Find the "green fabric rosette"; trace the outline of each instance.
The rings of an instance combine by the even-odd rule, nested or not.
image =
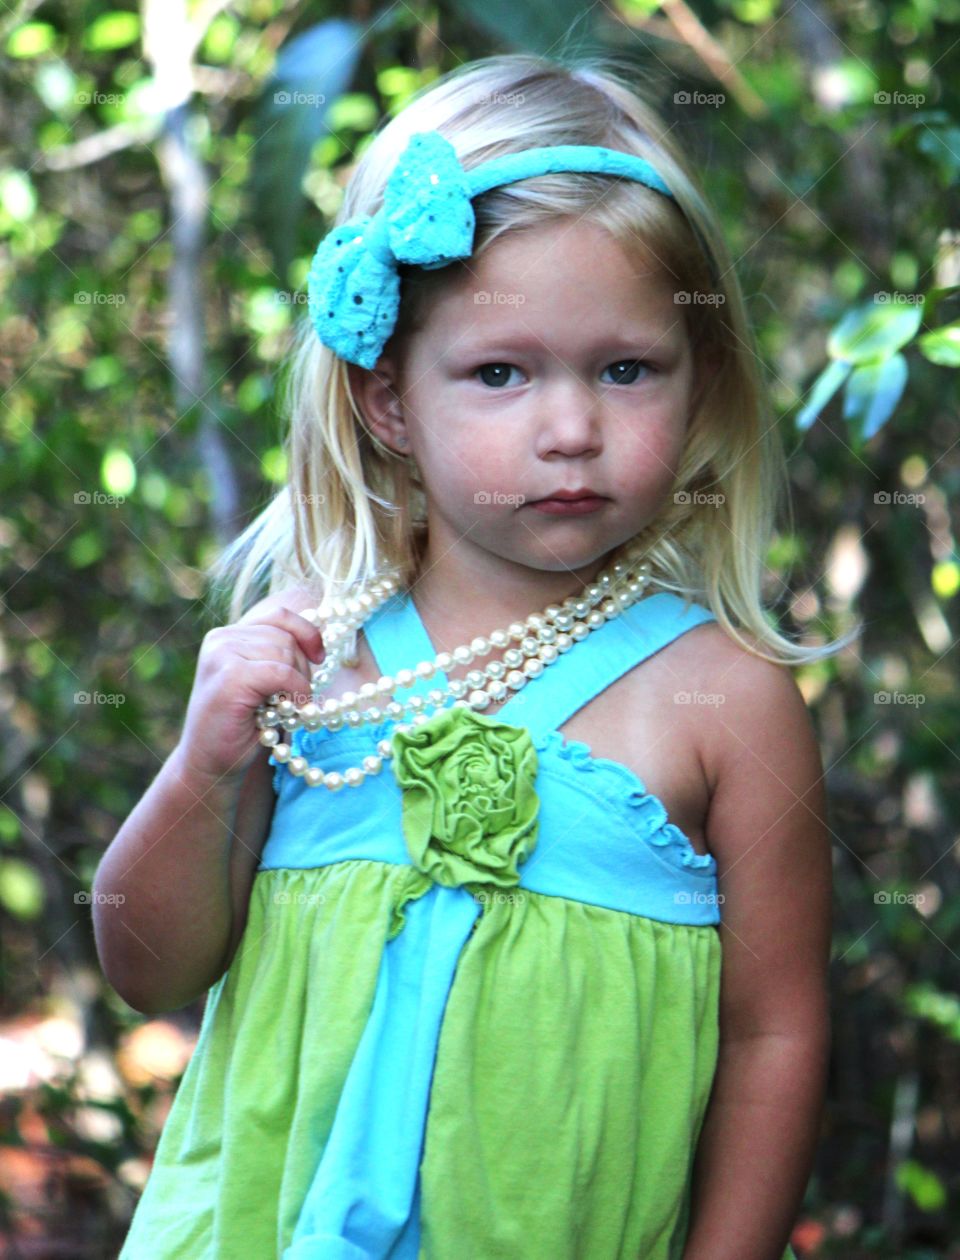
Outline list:
[[[540,800],[534,788],[538,759],[529,731],[460,706],[437,711],[427,722],[393,734],[393,771],[402,790],[402,824],[407,848],[415,865],[435,882],[448,886],[491,884],[506,887],[519,883],[519,866],[536,846]]]

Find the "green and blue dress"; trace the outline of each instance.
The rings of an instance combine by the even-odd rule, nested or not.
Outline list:
[[[559,658],[491,717],[458,707],[437,712],[428,723],[397,734],[393,724],[293,733],[293,752],[328,770],[357,765],[392,735],[397,756],[359,788],[313,789],[274,760],[275,812],[253,883],[245,932],[230,967],[209,992],[195,1051],[180,1083],[119,1260],[681,1260],[688,1225],[692,1165],[716,1067],[721,953],[716,859],[698,853],[631,769],[560,735],[559,727],[623,674],[714,614],[667,591],[637,602]],[[387,675],[437,655],[407,591],[381,605],[363,629],[380,670]],[[447,680],[438,675],[412,688],[422,694]]]

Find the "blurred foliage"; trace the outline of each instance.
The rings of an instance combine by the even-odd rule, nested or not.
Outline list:
[[[603,6],[505,4],[497,0],[350,7],[265,0],[192,6],[131,8],[23,0],[0,16],[3,130],[0,140],[0,561],[4,591],[0,651],[0,960],[3,1075],[0,1230],[14,1256],[115,1255],[196,1032],[200,1007],[145,1021],[109,988],[98,969],[88,908],[94,871],[107,845],[177,740],[201,637],[217,618],[204,599],[203,571],[218,548],[265,503],[285,474],[277,377],[312,253],[374,124],[457,63],[496,51],[586,52],[610,49],[634,58],[699,164],[737,260],[790,458],[795,516],[769,553],[769,593],[788,624],[816,639],[865,623],[854,647],[797,675],[817,724],[827,775],[835,859],[834,1037],[829,1102],[817,1165],[793,1242],[799,1256],[958,1257],[960,866],[960,718],[955,647],[960,579],[954,524],[960,477],[959,344],[960,2],[722,0],[694,5],[618,0]],[[210,186],[198,278],[203,296],[202,386],[192,407],[176,404],[169,283],[178,245],[161,143],[177,107],[182,141],[199,155]],[[194,37],[193,69],[185,88],[145,55],[149,32],[158,46]]]

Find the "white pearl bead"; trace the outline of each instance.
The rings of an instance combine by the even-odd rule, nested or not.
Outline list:
[[[499,629],[493,631],[489,637],[491,644],[497,648],[503,648],[507,646],[509,642],[509,635],[504,631]]]
[[[289,745],[284,743],[280,743],[273,747],[273,755],[276,761],[281,763],[285,763],[289,760],[291,749]]]
[[[363,771],[355,767],[350,767],[344,773],[344,779],[347,785],[351,787],[357,787],[361,786],[365,779],[365,775]]]
[[[469,647],[461,646],[455,649],[453,655],[455,662],[463,665],[471,663],[474,658],[474,653]]]
[[[344,780],[343,775],[338,772],[334,771],[324,775],[324,786],[329,790],[334,791],[338,790],[344,786]]]
[[[506,685],[513,690],[518,690],[524,686],[526,682],[526,675],[517,670],[512,670],[506,677]]]
[[[308,767],[308,764],[302,756],[297,756],[290,759],[288,763],[289,770],[296,776],[302,776]]]
[[[382,757],[369,755],[364,758],[362,763],[364,772],[368,775],[376,775],[382,770]]]
[[[415,676],[412,670],[408,669],[402,669],[396,673],[396,683],[399,688],[407,688],[411,686],[415,680]]]
[[[491,646],[488,640],[484,637],[476,637],[471,641],[470,646],[473,653],[480,656],[487,654],[491,650]]]
[[[384,758],[388,758],[392,756],[392,745],[390,740],[386,739],[381,739],[377,744],[378,753]]]
[[[373,699],[379,694],[375,684],[367,682],[361,685],[359,692],[361,699]]]
[[[469,699],[470,707],[478,709],[483,709],[489,706],[490,702],[490,697],[486,691],[477,689],[469,693]]]
[[[533,678],[540,676],[544,669],[544,665],[542,661],[535,657],[526,660],[523,667],[524,673]]]
[[[275,729],[264,729],[258,738],[260,744],[266,747],[272,747],[278,744],[281,738],[280,733]]]
[[[376,685],[377,692],[382,695],[388,695],[392,693],[395,688],[395,682],[393,678],[389,676],[381,676]]]
[[[311,787],[315,787],[321,785],[324,780],[324,773],[319,767],[308,767],[303,776],[305,782]]]
[[[518,642],[526,636],[526,626],[522,622],[515,622],[509,624],[508,631],[510,638]]]
[[[425,661],[420,663],[416,667],[415,672],[418,677],[426,679],[432,678],[436,672],[436,666],[431,662]]]
[[[436,668],[441,672],[445,672],[449,671],[453,663],[453,659],[450,653],[442,652],[436,656],[435,661]]]

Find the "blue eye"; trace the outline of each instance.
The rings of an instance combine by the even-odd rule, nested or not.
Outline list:
[[[615,376],[614,383],[623,384],[633,384],[636,380],[635,376],[625,379],[637,366],[648,372],[652,370],[650,365],[641,360],[635,360],[627,359],[617,361],[610,366],[615,369],[621,369],[626,365],[626,372],[621,374],[616,372]]]
[[[505,384],[505,378],[509,376],[511,365],[504,363],[492,363],[485,364],[476,369],[476,373],[483,373],[491,369],[502,374],[499,378],[495,377],[492,380],[484,379],[483,383],[488,385],[499,386]]]

